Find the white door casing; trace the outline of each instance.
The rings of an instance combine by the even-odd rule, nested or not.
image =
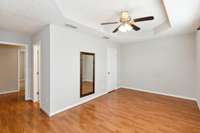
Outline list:
[[[21,77],[21,71],[25,71],[23,72],[24,74],[24,80],[23,78],[24,82],[24,88],[25,86],[26,82],[25,84],[26,78],[25,79],[26,75],[26,49],[19,49],[18,52],[18,91],[20,91],[21,84],[20,81],[22,80]],[[22,63],[21,59],[21,55],[23,52],[23,63],[24,67],[23,68],[25,69],[21,70],[21,64],[22,66],[21,62]]]
[[[33,45],[33,101],[36,102],[40,101],[40,41],[38,42],[37,43]]]
[[[117,89],[117,49],[115,48],[108,48],[107,51],[107,90],[109,91],[113,91],[111,90]]]

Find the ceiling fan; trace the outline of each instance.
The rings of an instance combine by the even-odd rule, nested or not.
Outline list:
[[[116,33],[117,31],[126,32],[131,30],[135,30],[136,31],[140,30],[140,27],[136,26],[135,23],[137,22],[146,21],[153,20],[154,18],[153,16],[149,16],[140,18],[132,19],[129,15],[128,11],[122,11],[120,15],[120,17],[119,22],[115,21],[117,22],[109,22],[101,23],[101,25],[105,25],[116,24],[120,23],[120,25],[111,33]]]

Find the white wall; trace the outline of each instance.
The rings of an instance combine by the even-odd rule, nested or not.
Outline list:
[[[41,71],[40,75],[41,73],[40,97],[40,105],[41,109],[47,113],[48,115],[50,112],[50,29],[49,25],[47,25],[32,37],[33,44],[35,44],[39,42],[37,41],[41,41]]]
[[[10,31],[0,30],[0,41],[1,43],[5,43],[7,42],[9,44],[23,44],[27,46],[28,48],[28,69],[26,77],[27,75],[28,77],[27,85],[28,87],[27,91],[27,96],[26,98],[27,100],[32,98],[32,54],[31,37],[29,35],[13,32]]]
[[[49,25],[42,29],[40,32],[33,36],[33,42],[41,41],[41,72],[42,79],[41,90],[41,103],[41,108],[50,115],[52,115],[76,104],[105,93],[107,84],[106,85],[107,49],[109,47],[117,47],[117,45],[92,35],[88,35],[76,30],[53,25]],[[119,85],[123,87],[135,88],[139,88],[152,91],[191,98],[196,98],[195,91],[195,71],[195,34],[189,34],[187,35],[183,35],[172,37],[168,37],[160,39],[137,43],[131,44],[125,44],[120,46],[119,71]],[[96,54],[96,61],[95,80],[96,78],[95,94],[80,99],[80,51],[91,52]]]
[[[120,81],[120,86],[123,87],[143,89],[149,91],[154,91],[159,93],[163,93],[185,97],[191,98],[195,98],[195,34],[190,34],[188,35],[183,35],[171,37],[162,38],[160,39],[130,44],[125,44],[120,46],[120,77],[119,75]]]
[[[197,76],[196,74],[197,78],[197,84],[196,93],[197,101],[200,109],[200,32],[199,30],[196,34],[196,59],[197,63],[196,61],[197,65]]]
[[[50,58],[51,80],[50,78],[51,84],[51,90],[50,94],[51,100],[51,114],[54,114],[56,112],[61,111],[67,107],[78,103],[89,98],[91,98],[106,92],[106,72],[107,48],[117,46],[106,40],[101,39],[87,33],[80,32],[79,30],[75,30],[57,26],[51,25],[50,32],[51,30],[51,51]],[[80,51],[89,52],[95,53],[95,90],[95,94],[82,98],[80,98]]]
[[[27,44],[31,44],[31,37],[28,35],[14,32],[3,30],[0,29],[0,41],[11,42],[16,43]]]

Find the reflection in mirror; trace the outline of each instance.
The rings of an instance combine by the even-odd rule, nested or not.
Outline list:
[[[81,52],[80,57],[80,97],[86,96],[94,93],[95,91],[95,72],[94,74],[95,70],[95,54],[93,53]]]

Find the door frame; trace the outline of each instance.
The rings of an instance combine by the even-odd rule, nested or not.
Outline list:
[[[21,46],[25,47],[25,52],[26,50],[25,55],[25,101],[31,100],[30,93],[30,88],[28,84],[30,80],[29,75],[28,71],[29,72],[30,71],[28,66],[29,62],[28,63],[29,59],[28,56],[29,58],[29,53],[28,51],[30,46],[29,46],[30,44],[15,43],[12,42],[0,41],[0,45],[10,45],[17,46]]]
[[[33,44],[33,102],[39,102],[40,105],[41,99],[41,41],[37,41],[37,42]],[[37,82],[37,86],[36,84]],[[38,69],[40,70],[37,70]],[[38,93],[40,94],[37,94]]]
[[[20,75],[21,71],[20,69],[21,63],[21,61],[20,58],[21,60],[20,56],[21,52],[24,52],[24,63],[25,61],[24,68],[24,76],[25,78],[25,72],[27,71],[25,71],[26,57],[26,49],[19,49],[18,52],[18,91],[20,91],[20,87],[21,85],[20,80],[21,82]],[[26,79],[24,79],[24,80],[25,80]]]

